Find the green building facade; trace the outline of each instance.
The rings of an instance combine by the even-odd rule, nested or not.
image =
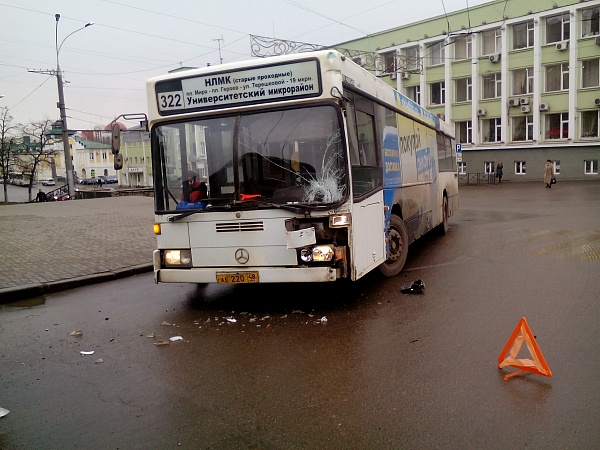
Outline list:
[[[577,0],[496,0],[481,5],[382,32],[336,46],[358,63],[371,70],[401,92],[454,126],[457,143],[461,144],[463,157],[458,169],[461,174],[488,176],[494,172],[498,161],[503,161],[505,180],[541,180],[546,159],[553,161],[558,180],[598,180],[600,152],[600,0],[581,1]]]

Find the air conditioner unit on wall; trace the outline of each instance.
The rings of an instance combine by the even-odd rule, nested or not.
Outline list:
[[[525,113],[529,113],[531,110],[529,106],[527,105],[522,105],[521,108],[521,112]]]
[[[445,114],[443,113],[438,113],[437,116],[440,120],[445,121]]]
[[[477,115],[480,116],[485,116],[487,112],[486,113],[486,109],[482,108],[481,108],[477,110],[479,111],[478,112]]]
[[[389,74],[390,78],[390,79],[395,80],[397,78],[397,74],[396,72],[392,72]]]
[[[549,104],[547,103],[540,103],[539,110],[542,111],[548,111],[549,107]]]
[[[596,98],[598,99],[595,99],[595,104],[596,106],[600,106],[600,98]]]
[[[520,98],[520,105],[528,105],[529,103],[529,99],[527,98]]]
[[[561,41],[556,44],[556,49],[560,51],[563,51],[568,49],[569,41]]]
[[[408,80],[410,77],[410,72],[402,72],[401,74],[401,78],[404,80]]]
[[[518,106],[520,103],[519,99],[515,98],[511,98],[510,100],[509,98],[509,106],[511,107]]]
[[[496,63],[500,61],[501,55],[502,54],[494,54],[489,56],[489,61],[493,63]]]
[[[596,45],[600,45],[600,36],[596,36],[595,39],[595,41]]]

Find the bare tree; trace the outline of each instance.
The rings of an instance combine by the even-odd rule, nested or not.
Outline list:
[[[5,107],[0,108],[0,170],[3,183],[4,201],[8,202],[7,190],[7,186],[9,179],[10,168],[13,163],[13,154],[15,147],[15,142],[16,138],[14,133],[17,129],[17,125],[12,123],[13,119],[9,112],[9,108]]]
[[[51,165],[52,161],[58,152],[46,144],[50,141],[49,132],[52,126],[52,120],[46,119],[38,122],[31,122],[22,129],[23,133],[24,141],[20,148],[21,158],[19,158],[19,165],[23,174],[28,174],[29,178],[28,190],[29,194],[29,201],[32,201],[32,188],[36,174],[41,164]]]

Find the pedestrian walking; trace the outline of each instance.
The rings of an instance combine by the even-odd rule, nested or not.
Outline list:
[[[551,188],[552,184],[555,183],[554,178],[555,174],[554,173],[554,168],[551,160],[547,160],[545,165],[544,174],[544,181],[546,184],[546,188]]]
[[[42,189],[39,189],[35,201],[38,202],[45,202],[47,201],[47,197],[45,193],[44,193]]]
[[[496,171],[496,175],[498,179],[499,183],[501,183],[501,181],[503,174],[503,164],[500,160],[497,164]]]

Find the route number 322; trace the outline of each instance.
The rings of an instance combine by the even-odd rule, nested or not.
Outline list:
[[[159,94],[159,109],[162,110],[178,109],[183,107],[182,100],[182,94],[179,92],[171,92],[167,93],[163,93]]]

